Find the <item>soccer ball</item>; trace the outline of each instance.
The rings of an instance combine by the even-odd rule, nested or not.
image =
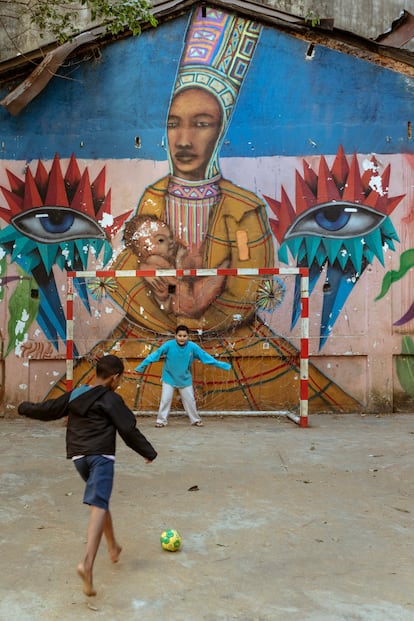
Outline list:
[[[180,549],[182,541],[180,534],[174,529],[163,531],[160,537],[160,542],[163,549],[172,552],[178,551]]]

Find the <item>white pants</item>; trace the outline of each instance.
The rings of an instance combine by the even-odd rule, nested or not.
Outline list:
[[[189,417],[192,424],[193,424],[201,420],[198,414],[192,385],[180,388],[178,388],[184,409]],[[170,411],[173,395],[174,395],[175,387],[163,382],[162,387],[161,399],[158,413],[157,422],[166,425]]]

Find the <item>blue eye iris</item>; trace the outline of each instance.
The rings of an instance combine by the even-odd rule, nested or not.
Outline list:
[[[345,211],[343,207],[341,206],[330,205],[330,206],[319,210],[313,215],[317,224],[327,231],[331,231],[331,232],[340,230],[350,221],[351,214]]]
[[[49,233],[60,234],[67,232],[71,227],[74,223],[75,217],[72,213],[68,212],[64,212],[61,210],[51,210],[49,214],[40,215],[38,218],[41,225],[45,231]]]

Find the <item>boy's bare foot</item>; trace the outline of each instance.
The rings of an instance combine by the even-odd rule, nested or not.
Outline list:
[[[119,560],[120,555],[122,550],[122,548],[119,544],[115,544],[117,545],[109,551],[109,555],[112,562],[113,563],[117,563]]]
[[[83,584],[83,591],[85,595],[90,596],[95,596],[97,591],[93,588],[92,577],[91,572],[86,572],[83,563],[79,563],[77,567],[77,572],[82,580]]]

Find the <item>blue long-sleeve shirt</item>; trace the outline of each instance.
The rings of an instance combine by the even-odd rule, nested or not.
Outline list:
[[[140,373],[150,364],[160,360],[163,356],[165,359],[161,377],[161,381],[178,388],[186,387],[192,384],[192,380],[191,367],[194,359],[196,359],[203,363],[227,370],[231,368],[231,364],[218,360],[206,352],[199,346],[191,341],[187,341],[184,345],[180,346],[175,339],[166,342],[153,352],[147,356],[135,370]]]

